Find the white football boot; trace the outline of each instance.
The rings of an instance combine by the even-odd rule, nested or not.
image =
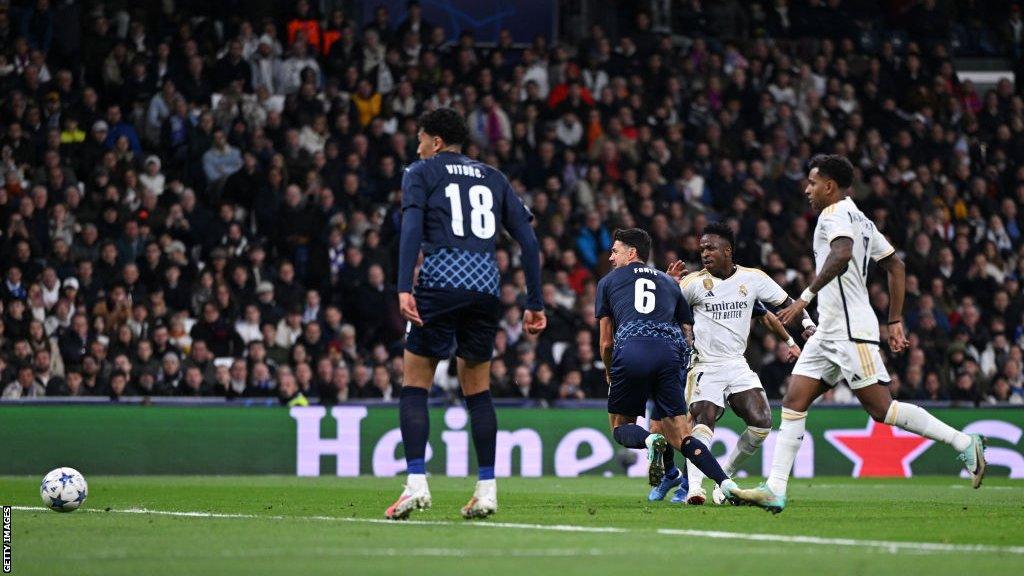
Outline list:
[[[385,512],[385,518],[392,520],[406,520],[414,510],[425,510],[431,508],[431,495],[427,483],[425,474],[409,474],[404,490],[400,496]]]
[[[462,517],[466,519],[484,518],[493,514],[497,511],[496,479],[478,480],[473,496],[465,506],[461,510]]]

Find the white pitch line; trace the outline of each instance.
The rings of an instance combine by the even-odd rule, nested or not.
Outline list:
[[[656,534],[675,536],[688,536],[700,538],[739,540],[791,544],[813,544],[882,549],[888,552],[911,551],[921,553],[998,553],[1024,555],[1024,546],[999,546],[976,544],[953,544],[926,542],[870,540],[775,534],[763,534],[702,530],[662,528],[655,530]],[[106,510],[85,509],[86,512],[104,512],[134,514],[149,514],[175,517],[229,519],[300,520],[354,523],[384,524],[396,526],[407,525],[481,527],[505,529],[590,533],[615,533],[648,532],[643,530],[612,527],[491,522],[472,522],[409,520],[397,522],[378,518],[360,518],[325,516],[293,516],[203,512],[199,511],[169,511],[140,508]],[[13,510],[32,511],[48,511],[46,507],[28,506],[11,506]]]
[[[759,534],[682,529],[657,529],[658,534],[690,536],[717,539],[726,539],[783,543],[826,545],[880,548],[893,553],[904,550],[923,552],[972,552],[1024,554],[1024,547],[1016,546],[1005,547],[975,544],[954,544],[851,539],[843,538],[830,538],[795,535]]]

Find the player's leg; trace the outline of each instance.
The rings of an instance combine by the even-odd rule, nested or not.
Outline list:
[[[495,296],[482,295],[473,299],[460,313],[456,333],[458,364],[458,375],[470,419],[472,436],[478,462],[478,479],[473,497],[462,509],[462,515],[466,518],[477,518],[489,516],[497,511],[497,494],[494,467],[496,447],[497,420],[490,390],[490,368],[495,336],[500,316],[500,304]]]
[[[885,371],[880,355],[874,345],[851,343],[857,349],[865,369],[862,373],[867,375],[863,380],[851,386],[855,395],[868,413],[875,421],[895,426],[933,440],[948,444],[960,453],[959,458],[963,463],[971,477],[974,489],[980,487],[986,471],[986,463],[984,453],[984,438],[978,434],[970,435],[955,429],[938,419],[921,407],[893,399],[887,385],[888,375]]]
[[[725,469],[726,473],[733,477],[745,461],[759,449],[770,432],[772,423],[772,418],[770,406],[763,388],[757,387],[733,394],[728,397],[728,402],[733,410],[744,422],[747,426],[727,458]]]
[[[734,447],[727,456],[726,464],[723,468],[731,478],[735,476],[743,463],[759,449],[770,432],[771,426],[771,410],[764,390],[757,380],[757,386],[729,395],[727,401],[734,411],[747,425]],[[717,487],[713,493],[712,501],[721,505],[725,499],[724,495]],[[752,377],[756,380],[756,376],[751,372]]]
[[[422,326],[410,325],[406,337],[406,349],[404,355],[404,385],[401,392],[399,407],[400,425],[407,466],[407,478],[404,493],[385,511],[386,518],[399,520],[407,518],[414,510],[430,508],[431,498],[426,478],[425,455],[429,432],[428,392],[432,383],[437,365],[441,359],[449,358],[454,347],[454,323],[449,313],[451,297],[447,292],[428,290],[418,290],[416,295],[419,312],[424,322]]]
[[[698,400],[689,405],[689,411],[692,422],[691,436],[699,441],[705,446],[710,447],[713,441],[714,429],[716,420],[721,413],[722,408],[707,400]],[[688,492],[686,496],[686,503],[693,505],[703,505],[706,501],[707,496],[703,485],[704,475],[693,461],[687,460]]]
[[[674,459],[675,450],[669,444],[664,451],[662,459],[664,474],[660,483],[652,487],[648,495],[648,501],[660,501],[665,498],[671,489],[678,486],[684,498],[688,488],[688,480],[685,470],[685,465],[682,470],[676,466]],[[663,416],[655,405],[651,412],[650,423],[650,433],[655,434],[662,434],[661,420]]]
[[[427,406],[428,394],[439,359],[423,356],[406,350],[404,354],[404,385],[401,392],[399,405],[400,425],[407,467],[407,477],[405,489],[398,499],[385,512],[386,518],[398,520],[407,518],[413,510],[430,508],[431,498],[426,478],[425,461],[426,446],[429,433],[429,414]]]
[[[781,512],[785,506],[789,476],[802,442],[806,427],[807,411],[815,399],[825,392],[827,388],[821,381],[835,382],[839,375],[839,363],[833,344],[813,336],[808,341],[794,368],[783,400],[782,417],[774,451],[769,478],[757,488],[746,490],[737,490],[735,494],[739,500],[760,506],[774,513]]]
[[[731,491],[735,488],[735,484],[726,475],[706,444],[694,437],[686,405],[682,379],[679,373],[679,366],[670,364],[660,372],[653,388],[653,398],[661,413],[666,416],[661,421],[665,438],[671,446],[680,451],[686,459],[694,464],[697,470],[713,480],[722,487],[727,496],[731,496]]]

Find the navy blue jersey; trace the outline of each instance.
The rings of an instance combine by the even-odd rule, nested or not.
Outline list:
[[[682,341],[681,324],[693,324],[692,315],[689,306],[683,298],[676,282],[666,274],[639,262],[634,262],[613,270],[599,281],[597,291],[596,318],[611,317],[616,327],[615,345],[619,346],[621,342],[632,337],[658,337]]]
[[[523,264],[528,280],[528,309],[542,309],[540,290],[539,253],[531,224],[533,217],[515,193],[505,176],[495,168],[453,152],[442,152],[428,159],[415,162],[405,170],[402,183],[403,224],[398,282],[398,292],[411,292],[413,272],[417,252],[422,248],[424,259],[417,285],[421,287],[465,289],[497,296],[499,291],[499,273],[495,258],[496,241],[501,228],[505,228],[523,247]]]

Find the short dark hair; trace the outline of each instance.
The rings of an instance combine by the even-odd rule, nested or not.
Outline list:
[[[820,174],[825,177],[833,180],[839,185],[840,189],[845,189],[850,187],[853,182],[853,167],[850,161],[846,157],[836,154],[819,154],[811,158],[808,165],[808,170],[817,168]]]
[[[459,113],[450,108],[441,108],[422,114],[419,119],[419,128],[428,135],[439,137],[448,145],[464,145],[468,139],[468,128],[464,119]]]
[[[723,222],[714,221],[707,224],[704,228],[702,234],[712,234],[718,236],[727,242],[731,248],[735,249],[735,236],[733,231],[729,225]]]
[[[651,246],[651,236],[645,231],[638,228],[632,228],[630,229],[619,229],[614,232],[614,240],[631,247],[636,250],[640,259],[646,262],[649,258]]]

